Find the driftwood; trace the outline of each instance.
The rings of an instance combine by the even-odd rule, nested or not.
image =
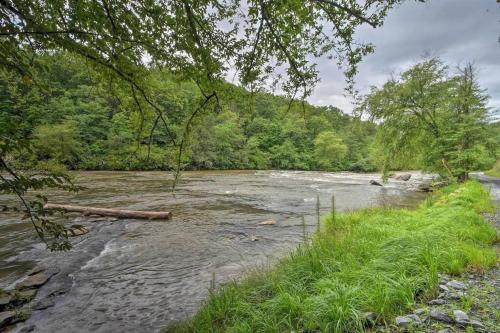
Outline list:
[[[43,208],[50,210],[61,210],[69,212],[79,212],[85,215],[91,215],[110,216],[124,218],[151,219],[170,219],[172,215],[171,212],[143,211],[126,210],[116,209],[112,209],[93,207],[71,205],[55,204],[45,204]]]

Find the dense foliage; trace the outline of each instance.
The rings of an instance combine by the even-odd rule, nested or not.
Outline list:
[[[386,208],[364,210],[328,216],[319,232],[271,269],[258,271],[239,282],[234,281],[223,285],[219,291],[214,290],[193,319],[167,327],[166,332],[357,332],[370,331],[365,312],[375,313],[377,323],[387,323],[395,316],[412,310],[418,301],[426,302],[438,294],[439,272],[458,274],[468,270],[481,270],[496,266],[497,259],[493,245],[497,240],[497,235],[493,226],[485,221],[480,213],[495,210],[487,191],[476,181],[446,188],[415,210]]]
[[[149,71],[148,76],[154,85],[155,101],[172,110],[169,127],[161,126],[159,118],[150,109],[142,108],[143,115],[134,112],[135,100],[117,86],[99,83],[99,74],[91,70],[81,58],[61,53],[43,58],[44,69],[36,78],[41,82],[51,82],[50,90],[44,90],[5,71],[1,73],[0,80],[5,96],[0,102],[7,110],[0,119],[0,131],[16,129],[16,133],[31,142],[31,149],[8,156],[19,169],[34,169],[42,163],[54,162],[71,169],[93,169],[120,170],[153,169],[170,170],[176,167],[177,147],[171,143],[169,135],[178,140],[182,135],[192,107],[200,96],[195,84],[176,83],[170,74],[158,69]],[[240,88],[228,85],[227,103],[222,102],[217,112],[200,112],[192,122],[181,161],[186,169],[268,169],[308,169],[369,171],[374,169],[369,160],[369,147],[377,126],[348,116],[335,107],[315,107],[305,103],[290,103],[287,99],[263,93],[251,94]]]
[[[429,171],[437,172],[444,176],[466,180],[470,171],[491,167],[497,154],[498,131],[494,132],[495,127],[488,125],[488,111],[486,104],[488,97],[478,84],[475,69],[471,64],[459,69],[455,75],[438,58],[431,58],[415,65],[402,73],[399,77],[390,79],[382,88],[373,88],[370,94],[366,96],[359,110],[368,113],[374,120],[382,122],[376,137],[380,153],[380,164],[384,170],[403,165],[414,165]]]

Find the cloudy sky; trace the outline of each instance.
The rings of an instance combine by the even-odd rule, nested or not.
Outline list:
[[[367,57],[360,66],[357,78],[357,89],[362,93],[367,91],[371,85],[379,86],[385,82],[391,73],[397,73],[421,59],[424,54],[437,55],[452,67],[471,61],[478,65],[480,82],[491,97],[489,104],[494,108],[500,108],[500,4],[495,0],[432,0],[426,3],[409,1],[394,9],[389,13],[383,27],[376,29],[364,27],[357,34],[358,40],[372,42],[376,48],[375,52]],[[326,60],[319,60],[321,79],[309,101],[316,105],[335,105],[348,112],[352,110],[352,106],[348,98],[344,97],[344,81],[341,72],[337,69],[335,64]]]

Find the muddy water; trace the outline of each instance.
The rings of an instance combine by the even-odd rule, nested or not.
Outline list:
[[[424,195],[413,190],[421,176],[415,174],[409,182],[390,181],[385,187],[370,186],[368,181],[379,176],[340,173],[262,171],[185,172],[175,194],[170,193],[171,175],[159,172],[86,172],[76,174],[77,181],[87,188],[76,195],[54,193],[48,196],[50,201],[87,205],[145,210],[172,210],[173,221],[110,220],[105,218],[85,217],[74,217],[72,221],[89,227],[90,233],[72,239],[74,246],[72,251],[65,253],[48,253],[33,235],[32,229],[15,215],[7,214],[0,215],[0,287],[9,287],[37,262],[59,272],[38,293],[31,318],[17,328],[35,325],[36,332],[148,332],[157,331],[168,322],[193,314],[204,297],[214,276],[217,284],[237,277],[246,270],[269,263],[293,249],[303,237],[301,214],[305,216],[308,233],[316,228],[315,206],[317,194],[320,199],[322,214],[330,209],[331,195],[335,193],[337,210],[346,210],[372,206],[414,206]],[[264,226],[257,224],[268,219],[276,220],[276,225]]]

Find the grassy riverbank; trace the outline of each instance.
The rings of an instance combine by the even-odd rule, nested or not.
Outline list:
[[[211,294],[196,316],[190,320],[167,328],[166,332],[205,332],[209,331],[252,332],[310,331],[329,332],[350,332],[363,331],[367,324],[364,313],[373,312],[379,322],[389,322],[396,315],[409,310],[420,300],[429,299],[436,295],[439,280],[438,272],[457,274],[467,270],[483,270],[495,265],[497,259],[495,251],[491,246],[497,239],[496,231],[479,214],[494,209],[488,193],[479,183],[472,181],[462,185],[452,185],[435,194],[414,210],[398,209],[368,209],[326,217],[320,232],[271,269],[253,273],[243,280],[227,284],[217,292]]]

